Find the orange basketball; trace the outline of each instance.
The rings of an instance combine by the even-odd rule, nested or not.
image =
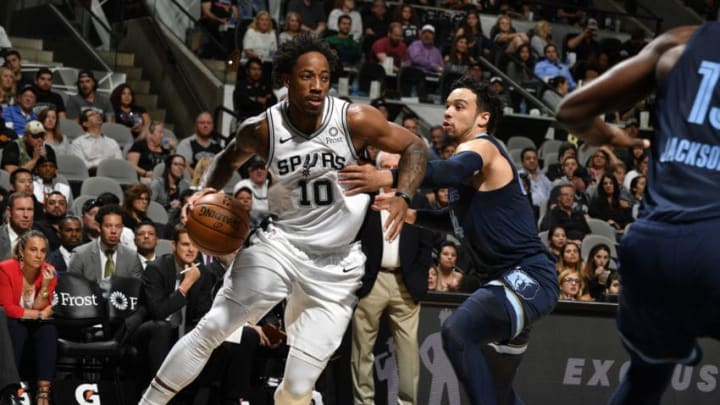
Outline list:
[[[189,236],[201,251],[209,255],[216,256],[226,255],[239,249],[247,237],[250,225],[249,211],[243,208],[240,201],[221,192],[204,195],[194,202],[192,210],[188,210],[186,225]]]

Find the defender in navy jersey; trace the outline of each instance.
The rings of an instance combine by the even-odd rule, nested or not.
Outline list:
[[[612,404],[658,404],[677,363],[694,364],[701,359],[696,339],[705,336],[720,338],[720,272],[717,267],[720,260],[717,231],[720,227],[720,90],[720,48],[716,45],[720,34],[720,23],[713,22],[697,27],[683,27],[671,30],[652,41],[636,56],[613,68],[588,86],[570,94],[560,106],[557,117],[572,133],[592,144],[613,144],[620,147],[642,144],[650,149],[650,161],[644,206],[638,219],[621,241],[619,253],[622,291],[619,302],[618,328],[631,358],[631,366],[612,399]],[[597,118],[600,114],[630,107],[655,90],[657,98],[657,119],[655,132],[650,141],[630,138],[621,130],[606,124]]]
[[[512,388],[512,380],[527,346],[530,324],[553,310],[559,295],[554,259],[539,238],[532,208],[512,160],[492,134],[502,114],[502,105],[492,89],[471,78],[464,78],[457,81],[447,99],[443,128],[449,136],[460,141],[455,154],[450,159],[430,161],[427,166],[423,187],[449,188],[449,207],[441,210],[410,210],[406,222],[455,234],[471,257],[476,270],[483,273],[486,283],[465,300],[442,325],[442,334],[444,347],[473,404],[517,404],[518,400]],[[350,193],[372,190],[392,184],[393,176],[387,171],[375,172],[362,166],[348,166],[341,174],[341,184],[354,187]],[[375,208],[384,210],[389,195],[382,195],[375,199]]]
[[[256,230],[249,247],[237,255],[209,312],[199,323],[174,346],[141,400],[140,404],[164,404],[199,374],[214,348],[246,322],[254,323],[279,302],[287,298],[285,324],[290,348],[283,378],[275,393],[275,405],[310,405],[314,383],[341,341],[357,301],[355,292],[361,285],[365,259],[359,243],[354,241],[363,221],[369,200],[368,196],[345,196],[337,178],[337,171],[357,160],[359,152],[369,145],[401,154],[398,196],[394,197],[386,224],[391,240],[399,234],[407,211],[409,200],[422,179],[427,158],[427,149],[422,141],[404,128],[387,122],[380,112],[371,106],[350,104],[328,96],[331,72],[336,57],[327,44],[308,34],[300,34],[292,41],[283,44],[277,52],[273,63],[276,76],[288,86],[288,99],[258,116],[245,121],[230,144],[215,157],[202,186],[211,188],[191,196],[189,205],[203,195],[223,187],[237,168],[255,154],[266,160],[275,181],[268,191],[269,211],[277,217],[267,227]]]

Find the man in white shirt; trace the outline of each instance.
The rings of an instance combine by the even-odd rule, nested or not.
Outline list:
[[[119,144],[113,139],[105,136],[102,132],[102,116],[96,111],[92,109],[86,109],[80,113],[80,123],[86,131],[85,134],[75,139],[71,145],[71,152],[83,160],[91,175],[94,175],[98,165],[101,160],[111,158],[123,159]]]
[[[156,259],[156,249],[158,242],[156,225],[148,220],[143,220],[136,229],[134,241],[143,270],[147,268],[147,263]]]
[[[531,186],[532,201],[535,206],[539,207],[548,200],[552,186],[552,182],[539,170],[538,155],[537,150],[533,148],[525,148],[521,153],[522,167],[522,171],[528,173]]]

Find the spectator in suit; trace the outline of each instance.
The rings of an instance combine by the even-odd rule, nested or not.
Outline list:
[[[212,289],[215,280],[211,273],[202,265],[194,264],[199,251],[189,237],[186,228],[181,225],[175,229],[172,246],[173,253],[164,255],[149,263],[142,275],[143,285],[143,298],[151,319],[142,324],[133,339],[148,362],[143,373],[143,381],[148,382],[157,371],[176,340],[194,327],[201,318],[209,309],[212,303]]]
[[[60,273],[67,271],[73,249],[82,243],[82,225],[79,218],[72,216],[66,216],[59,221],[59,235],[61,244],[59,248],[50,252],[47,259],[48,263],[52,264]]]
[[[31,229],[33,222],[33,217],[34,209],[32,196],[22,192],[14,192],[8,199],[7,213],[8,223],[4,224],[0,227],[0,260],[4,260],[10,258],[15,245],[22,234]]]
[[[80,158],[86,165],[91,175],[94,175],[98,165],[101,160],[109,158],[122,159],[122,153],[119,144],[113,139],[106,136],[102,133],[102,115],[93,109],[85,109],[79,116],[81,126],[86,130],[86,133],[75,139],[71,145],[71,152]]]
[[[15,363],[17,368],[22,364],[26,346],[31,346],[34,360],[34,373],[38,380],[35,395],[38,405],[49,405],[50,386],[55,374],[55,364],[57,352],[57,329],[53,322],[38,322],[52,318],[52,299],[57,280],[56,270],[45,261],[48,245],[47,239],[41,232],[32,230],[27,232],[20,237],[13,251],[13,258],[0,262],[0,304],[5,310],[9,319],[8,328],[13,346]]]
[[[112,276],[142,278],[142,266],[136,252],[120,243],[120,236],[123,230],[123,211],[118,205],[105,205],[100,208],[94,220],[99,224],[100,232],[98,240],[89,242],[76,248],[72,254],[68,268],[68,272],[81,275],[90,281],[99,282],[108,280]]]
[[[137,251],[143,270],[147,269],[148,262],[154,261],[157,258],[156,253],[156,248],[158,243],[157,228],[153,222],[149,220],[143,220],[138,225],[135,234],[135,243]]]
[[[392,242],[386,241],[382,226],[385,218],[382,213],[369,209],[359,237],[367,259],[362,287],[358,292],[359,299],[352,321],[352,373],[355,404],[374,405],[373,350],[377,336],[381,314],[387,310],[389,314],[391,332],[395,341],[399,375],[399,387],[398,402],[402,404],[417,404],[417,388],[419,376],[419,353],[417,335],[420,306],[419,301],[428,289],[428,271],[432,264],[432,232],[411,226],[404,226],[399,237]],[[397,167],[400,155],[380,152],[377,158],[380,168],[389,169]],[[413,200],[412,208],[422,208],[428,205],[424,196],[418,192]]]
[[[42,110],[50,108],[57,112],[57,117],[63,119],[67,116],[64,102],[62,96],[58,93],[52,91],[53,79],[53,73],[47,68],[43,67],[38,70],[35,76],[36,102],[35,109],[35,113],[39,115]]]

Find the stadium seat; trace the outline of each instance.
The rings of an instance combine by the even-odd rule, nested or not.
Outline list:
[[[81,182],[89,177],[88,169],[84,162],[80,158],[75,155],[61,155],[56,156],[58,168],[58,173],[63,175],[67,180],[72,181]]]
[[[123,190],[116,180],[107,177],[97,176],[95,177],[91,177],[82,182],[80,194],[95,197],[105,192],[109,192],[119,197],[121,204],[123,199]]]
[[[543,142],[538,151],[539,157],[543,159],[550,153],[559,153],[559,149],[564,142],[559,140],[552,139],[548,139]]]
[[[10,185],[9,178],[10,180],[10,175],[7,171],[0,169],[0,187],[1,187],[8,191],[10,190]]]
[[[71,140],[72,140],[82,135],[86,132],[80,124],[75,121],[71,119],[64,119],[60,118],[58,122],[59,127],[63,135],[67,136]]]
[[[162,225],[167,224],[168,220],[168,214],[164,207],[160,204],[155,201],[150,200],[148,205],[147,214],[148,218],[157,224]]]
[[[165,168],[165,163],[159,163],[153,168],[152,175],[153,179],[158,178],[158,179],[162,177],[162,174]]]
[[[172,246],[172,240],[164,239],[158,239],[158,242],[155,251],[156,255],[156,259],[163,255],[171,253],[173,253]]]
[[[104,159],[99,162],[97,169],[97,176],[106,177],[114,180],[122,186],[138,183],[138,178],[137,173],[131,164],[127,161],[123,159]]]
[[[527,137],[523,136],[511,136],[507,142],[507,146],[509,150],[517,149],[521,150],[527,148],[537,148],[533,140]]]
[[[600,235],[604,236],[613,241],[615,241],[617,236],[616,229],[607,222],[603,220],[595,218],[588,218],[587,222],[591,230],[592,234]]]
[[[134,141],[132,134],[129,128],[124,125],[110,122],[107,122],[102,124],[102,130],[103,134],[117,141],[117,142],[125,154]]]

